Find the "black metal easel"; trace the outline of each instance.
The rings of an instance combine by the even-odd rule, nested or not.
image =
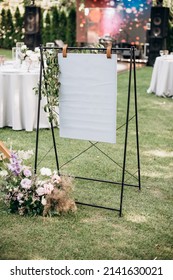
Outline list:
[[[114,208],[106,207],[94,204],[90,204],[82,202],[76,202],[79,204],[100,208],[117,211],[119,212],[120,217],[122,216],[123,200],[124,188],[125,186],[136,187],[140,190],[141,189],[140,166],[139,144],[138,129],[138,119],[137,98],[136,75],[135,51],[135,50],[134,46],[130,48],[111,48],[111,53],[115,53],[121,51],[128,50],[130,53],[130,59],[129,80],[128,87],[127,108],[125,128],[124,154],[123,158],[122,177],[121,182],[117,182],[99,179],[90,178],[77,176],[74,176],[75,179],[78,179],[98,182],[107,183],[121,186],[120,199],[120,205],[118,209]],[[133,72],[134,84],[134,97],[135,115],[136,141],[136,145],[137,167],[137,178],[136,176],[137,184],[131,184],[125,183],[126,162],[127,150],[128,137],[129,123],[129,114],[130,106],[131,90],[132,74]],[[61,52],[65,50],[64,49],[57,47],[52,48],[40,46],[40,50],[41,54],[40,77],[39,87],[38,108],[37,121],[36,140],[35,163],[35,174],[37,171],[38,152],[39,134],[40,112],[41,94],[42,78],[44,77],[45,69],[44,61],[43,56],[43,50],[50,49],[56,49]],[[57,170],[59,175],[61,175],[60,170],[59,164],[54,131],[54,127],[52,122],[50,122],[55,156]],[[103,48],[90,48],[84,47],[86,48],[76,47],[68,47],[68,50],[71,51],[77,50],[78,51],[101,51],[103,53],[109,49]],[[107,157],[114,161],[105,153],[96,146],[97,144],[90,141],[91,147],[95,147],[103,153]],[[134,177],[131,173],[130,175]]]

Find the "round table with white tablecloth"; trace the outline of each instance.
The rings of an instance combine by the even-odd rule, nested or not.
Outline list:
[[[35,93],[34,87],[38,86],[39,78],[39,68],[32,69],[28,72],[27,68],[15,68],[12,64],[7,62],[5,65],[0,67],[0,128],[7,126],[12,127],[13,130],[20,130],[24,129],[27,131],[31,131],[37,127],[38,96]],[[44,96],[41,101],[40,121],[39,128],[46,128],[50,127],[47,116],[42,107],[46,104],[46,99]]]
[[[163,55],[165,56],[157,57],[156,59],[153,70],[149,89],[146,91],[149,93],[154,93],[158,96],[169,97],[173,96],[173,55]]]

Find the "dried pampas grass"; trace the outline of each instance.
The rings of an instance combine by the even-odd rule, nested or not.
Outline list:
[[[58,213],[66,213],[70,211],[75,212],[77,209],[76,204],[73,198],[71,198],[71,194],[73,190],[73,181],[71,177],[63,176],[61,176],[61,182],[57,185],[59,186],[55,187],[51,194],[47,195],[46,198],[46,205],[44,206],[43,215],[44,217],[48,215],[51,215],[51,212],[55,211]]]

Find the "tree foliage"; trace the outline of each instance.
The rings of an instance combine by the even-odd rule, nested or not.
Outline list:
[[[15,31],[14,26],[12,14],[10,9],[8,9],[6,15],[6,23],[7,23],[5,27],[5,31],[4,44],[6,47],[7,48],[11,48],[13,47],[13,43],[14,29]]]
[[[57,7],[53,7],[51,11],[52,13],[52,41],[53,41],[59,38],[59,31],[60,19],[60,15],[58,10]]]
[[[19,41],[18,42],[23,40],[23,36],[24,36],[22,31],[24,18],[23,17],[20,13],[20,11],[18,7],[17,6],[14,16],[14,23],[15,31],[14,38],[14,42],[15,42]]]
[[[49,10],[46,14],[45,21],[44,25],[42,26],[44,26],[42,34],[42,40],[43,42],[41,43],[45,44],[47,42],[51,42],[51,22],[50,13]]]
[[[41,8],[40,33],[42,35],[42,39],[41,43],[46,45],[46,42],[52,42],[56,40],[61,40],[65,43],[67,43],[72,46],[75,46],[76,42],[75,43],[76,31],[76,12],[75,8],[76,0],[58,0],[55,6],[46,11]],[[13,14],[11,13],[10,9],[1,9],[0,20],[0,47],[3,48],[9,49],[15,45],[17,41],[24,41],[24,14],[21,14],[20,10],[18,6]],[[41,3],[41,1],[34,1],[28,0],[22,1],[23,0],[19,1],[20,6],[22,3],[24,7],[30,5],[32,1],[36,3],[34,4],[38,7]],[[0,2],[4,2],[4,5],[7,1],[5,0]]]
[[[60,18],[59,29],[58,33],[59,37],[58,39],[60,39],[64,42],[66,42],[66,33],[67,23],[67,19],[66,15],[64,11],[63,11],[61,12],[60,13]]]
[[[5,9],[2,9],[0,17],[0,47],[4,47],[4,41],[6,30],[6,23],[7,25],[6,17],[6,13]]]
[[[76,44],[76,10],[73,8],[72,8],[69,13],[68,17],[67,18],[67,25],[66,40],[69,46],[75,46]]]

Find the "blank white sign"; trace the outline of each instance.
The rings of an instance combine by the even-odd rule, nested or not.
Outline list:
[[[112,143],[116,143],[116,107],[117,85],[117,56],[113,53],[111,59],[107,58],[106,54],[76,53],[67,53],[67,57],[65,58],[59,53],[58,57],[60,69],[60,82],[61,84],[60,88],[59,111],[60,137],[96,141]]]

